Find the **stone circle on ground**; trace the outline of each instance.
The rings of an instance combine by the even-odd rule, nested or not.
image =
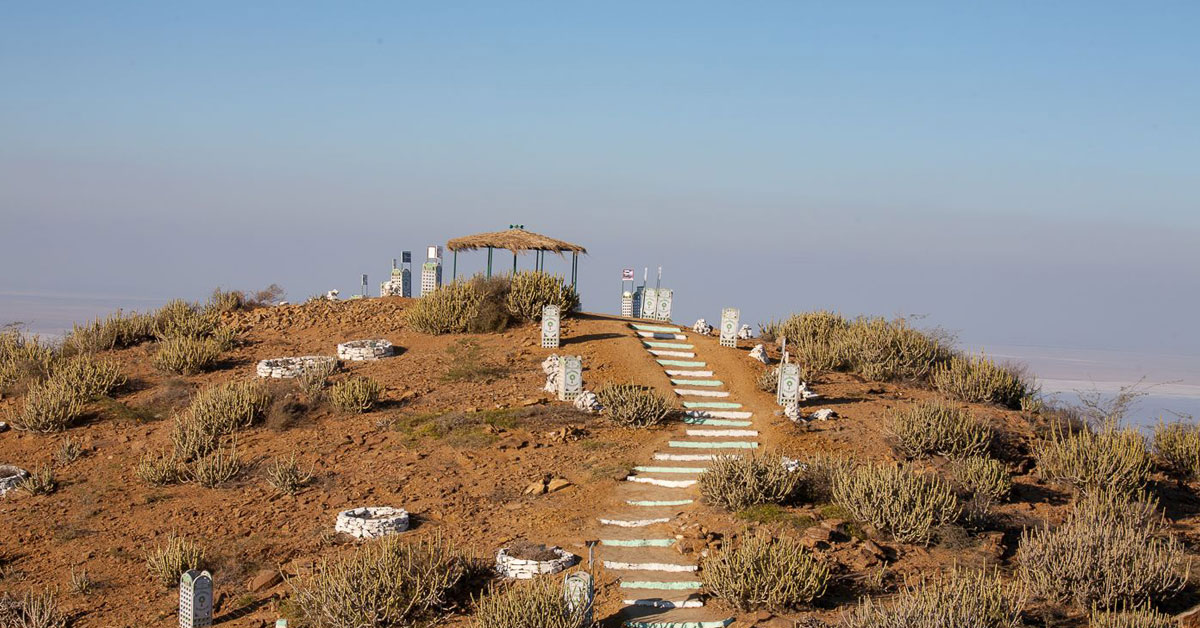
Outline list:
[[[24,478],[28,477],[28,472],[18,467],[11,465],[0,465],[0,497],[15,488]]]
[[[549,550],[558,555],[556,559],[544,561],[529,560],[516,558],[508,554],[508,548],[502,548],[498,551],[496,559],[496,570],[499,575],[507,578],[524,580],[533,578],[539,575],[558,573],[575,564],[578,557],[557,547],[553,547]]]
[[[342,360],[353,361],[366,361],[377,360],[394,354],[394,348],[391,342],[385,339],[366,339],[346,342],[337,345],[337,357]]]
[[[328,364],[335,367],[338,359],[331,356],[301,356],[269,359],[260,361],[255,369],[259,377],[284,378],[297,378],[307,370],[314,368],[320,364]]]
[[[360,507],[343,511],[338,514],[334,531],[348,534],[361,539],[372,539],[403,532],[409,528],[409,515],[406,510],[383,506],[378,507]]]

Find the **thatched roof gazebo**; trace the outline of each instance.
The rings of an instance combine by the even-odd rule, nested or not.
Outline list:
[[[535,252],[536,259],[535,268],[543,271],[546,252],[552,252],[562,257],[565,252],[572,253],[571,283],[574,288],[577,280],[578,260],[579,254],[587,254],[587,250],[582,246],[525,230],[523,225],[511,225],[509,229],[504,231],[477,234],[453,239],[447,242],[447,248],[454,253],[452,271],[452,278],[457,276],[457,252],[462,251],[470,251],[484,249],[488,250],[487,277],[491,277],[492,269],[493,253],[496,248],[513,251],[513,270],[516,271],[518,254],[527,251]]]

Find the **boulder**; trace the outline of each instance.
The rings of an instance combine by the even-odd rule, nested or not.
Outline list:
[[[261,569],[247,581],[247,590],[253,593],[259,593],[267,590],[282,582],[283,578],[279,571],[274,569]]]

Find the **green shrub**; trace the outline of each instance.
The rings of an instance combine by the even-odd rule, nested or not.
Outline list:
[[[1089,617],[1089,628],[1181,628],[1181,622],[1173,617],[1156,611],[1148,605],[1124,611],[1110,612],[1093,609]]]
[[[1016,628],[1024,625],[1021,614],[1027,595],[1023,587],[1018,584],[1004,582],[997,574],[980,571],[954,570],[944,576],[905,586],[889,605],[880,605],[869,597],[863,599],[855,609],[846,615],[842,625],[846,628],[947,628],[951,627],[990,628]]]
[[[156,336],[160,339],[186,338],[199,339],[212,336],[220,326],[219,316],[217,312],[209,312],[181,300],[171,300],[155,313],[156,321]]]
[[[571,609],[566,600],[561,580],[554,578],[542,578],[531,581],[515,583],[502,590],[494,586],[490,587],[488,594],[477,600],[473,624],[481,628],[588,628],[584,608]]]
[[[336,561],[322,560],[295,590],[293,601],[305,624],[314,628],[356,628],[362,626],[412,626],[441,617],[454,592],[468,573],[468,563],[458,552],[440,540],[403,542],[393,535],[357,547],[349,554]]]
[[[876,317],[863,317],[855,320],[846,331],[844,342],[845,350],[849,358],[851,369],[866,378],[875,381],[908,380],[920,381],[928,378],[935,365],[947,357],[946,351],[936,339],[910,327],[905,319],[890,321]]]
[[[873,463],[855,469],[836,478],[833,488],[835,502],[849,511],[855,518],[890,534],[901,542],[928,543],[936,527],[953,522],[957,519],[960,509],[956,496],[947,483],[933,475],[919,474],[893,465]]]
[[[383,387],[373,379],[362,377],[355,377],[338,382],[330,386],[328,393],[329,400],[337,408],[344,411],[361,413],[369,411],[378,401]]]
[[[1022,373],[1012,367],[1002,365],[989,359],[985,355],[971,356],[956,355],[933,368],[933,382],[937,389],[952,398],[971,403],[993,403],[1014,409],[1020,408],[1022,401],[1030,392],[1031,388]]]
[[[559,305],[561,315],[566,315],[576,310],[580,303],[579,296],[573,287],[567,284],[562,277],[557,276],[538,271],[518,272],[511,277],[511,287],[506,300],[508,311],[514,316],[527,320],[541,320],[542,310],[545,305]]]
[[[965,410],[934,401],[918,403],[906,409],[895,412],[891,418],[890,432],[895,439],[900,450],[909,457],[922,458],[936,454],[957,458],[983,454],[989,447],[992,435],[988,426],[975,418]]]
[[[811,552],[797,541],[786,537],[776,539],[762,534],[748,535],[740,543],[705,559],[701,573],[705,588],[709,593],[743,612],[761,608],[776,612],[798,608],[813,601],[825,592],[829,574],[828,566],[813,556]]]
[[[596,394],[608,418],[619,425],[626,427],[644,428],[656,425],[668,419],[676,411],[672,400],[648,388],[631,383],[607,385]]]
[[[71,623],[70,616],[60,610],[56,591],[47,589],[40,592],[28,591],[18,598],[7,593],[0,594],[0,627],[7,628],[67,628]]]
[[[1178,421],[1167,424],[1160,421],[1155,428],[1152,447],[1170,473],[1181,479],[1190,481],[1200,477],[1200,427],[1194,424]]]
[[[1147,481],[1152,464],[1144,439],[1137,431],[1129,428],[1121,429],[1111,424],[1095,430],[1085,428],[1074,432],[1053,425],[1048,436],[1034,445],[1034,453],[1037,459],[1037,471],[1039,476],[1050,481],[1069,485],[1082,490],[1109,487],[1128,492],[1142,487]]]
[[[1186,584],[1188,558],[1182,545],[1167,533],[1162,517],[1153,501],[1143,495],[1132,499],[1124,492],[1107,487],[1080,495],[1073,509],[1060,526],[1025,530],[1016,556],[1021,575],[1035,593],[1060,602],[1074,601],[1084,608],[1095,606],[1107,609],[1140,603],[1174,593]]]
[[[200,338],[188,336],[175,336],[161,340],[153,359],[154,366],[165,372],[187,375],[192,375],[212,369],[218,361],[223,350],[221,341],[213,338]]]
[[[734,511],[739,511],[750,506],[765,504],[785,504],[795,498],[802,479],[802,472],[788,470],[783,463],[783,456],[776,454],[737,456],[720,456],[711,461],[707,469],[699,477],[699,487],[701,494],[708,503]]]
[[[13,427],[22,430],[47,433],[61,431],[71,426],[84,414],[86,399],[72,382],[64,379],[53,378],[30,387],[24,399],[21,408],[11,420]]]
[[[1012,489],[1012,479],[1004,464],[994,459],[981,456],[971,456],[956,461],[948,468],[957,485],[966,496],[965,510],[974,519],[979,519],[987,516],[995,505],[1007,499]]]
[[[146,566],[153,580],[164,587],[170,588],[178,586],[180,578],[184,572],[194,569],[203,569],[206,565],[206,555],[204,551],[199,545],[172,533],[166,539],[163,543],[157,545],[146,553]]]

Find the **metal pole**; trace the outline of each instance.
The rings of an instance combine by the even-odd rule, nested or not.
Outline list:
[[[456,281],[457,259],[457,250],[453,251],[452,272],[452,283]]]
[[[579,252],[572,252],[572,288],[574,289],[577,284],[578,253]]]
[[[492,269],[493,249],[489,245],[488,250],[487,267],[487,271],[486,275],[489,279],[492,273]]]
[[[517,269],[517,253],[515,250],[513,253],[513,273],[515,276]]]

